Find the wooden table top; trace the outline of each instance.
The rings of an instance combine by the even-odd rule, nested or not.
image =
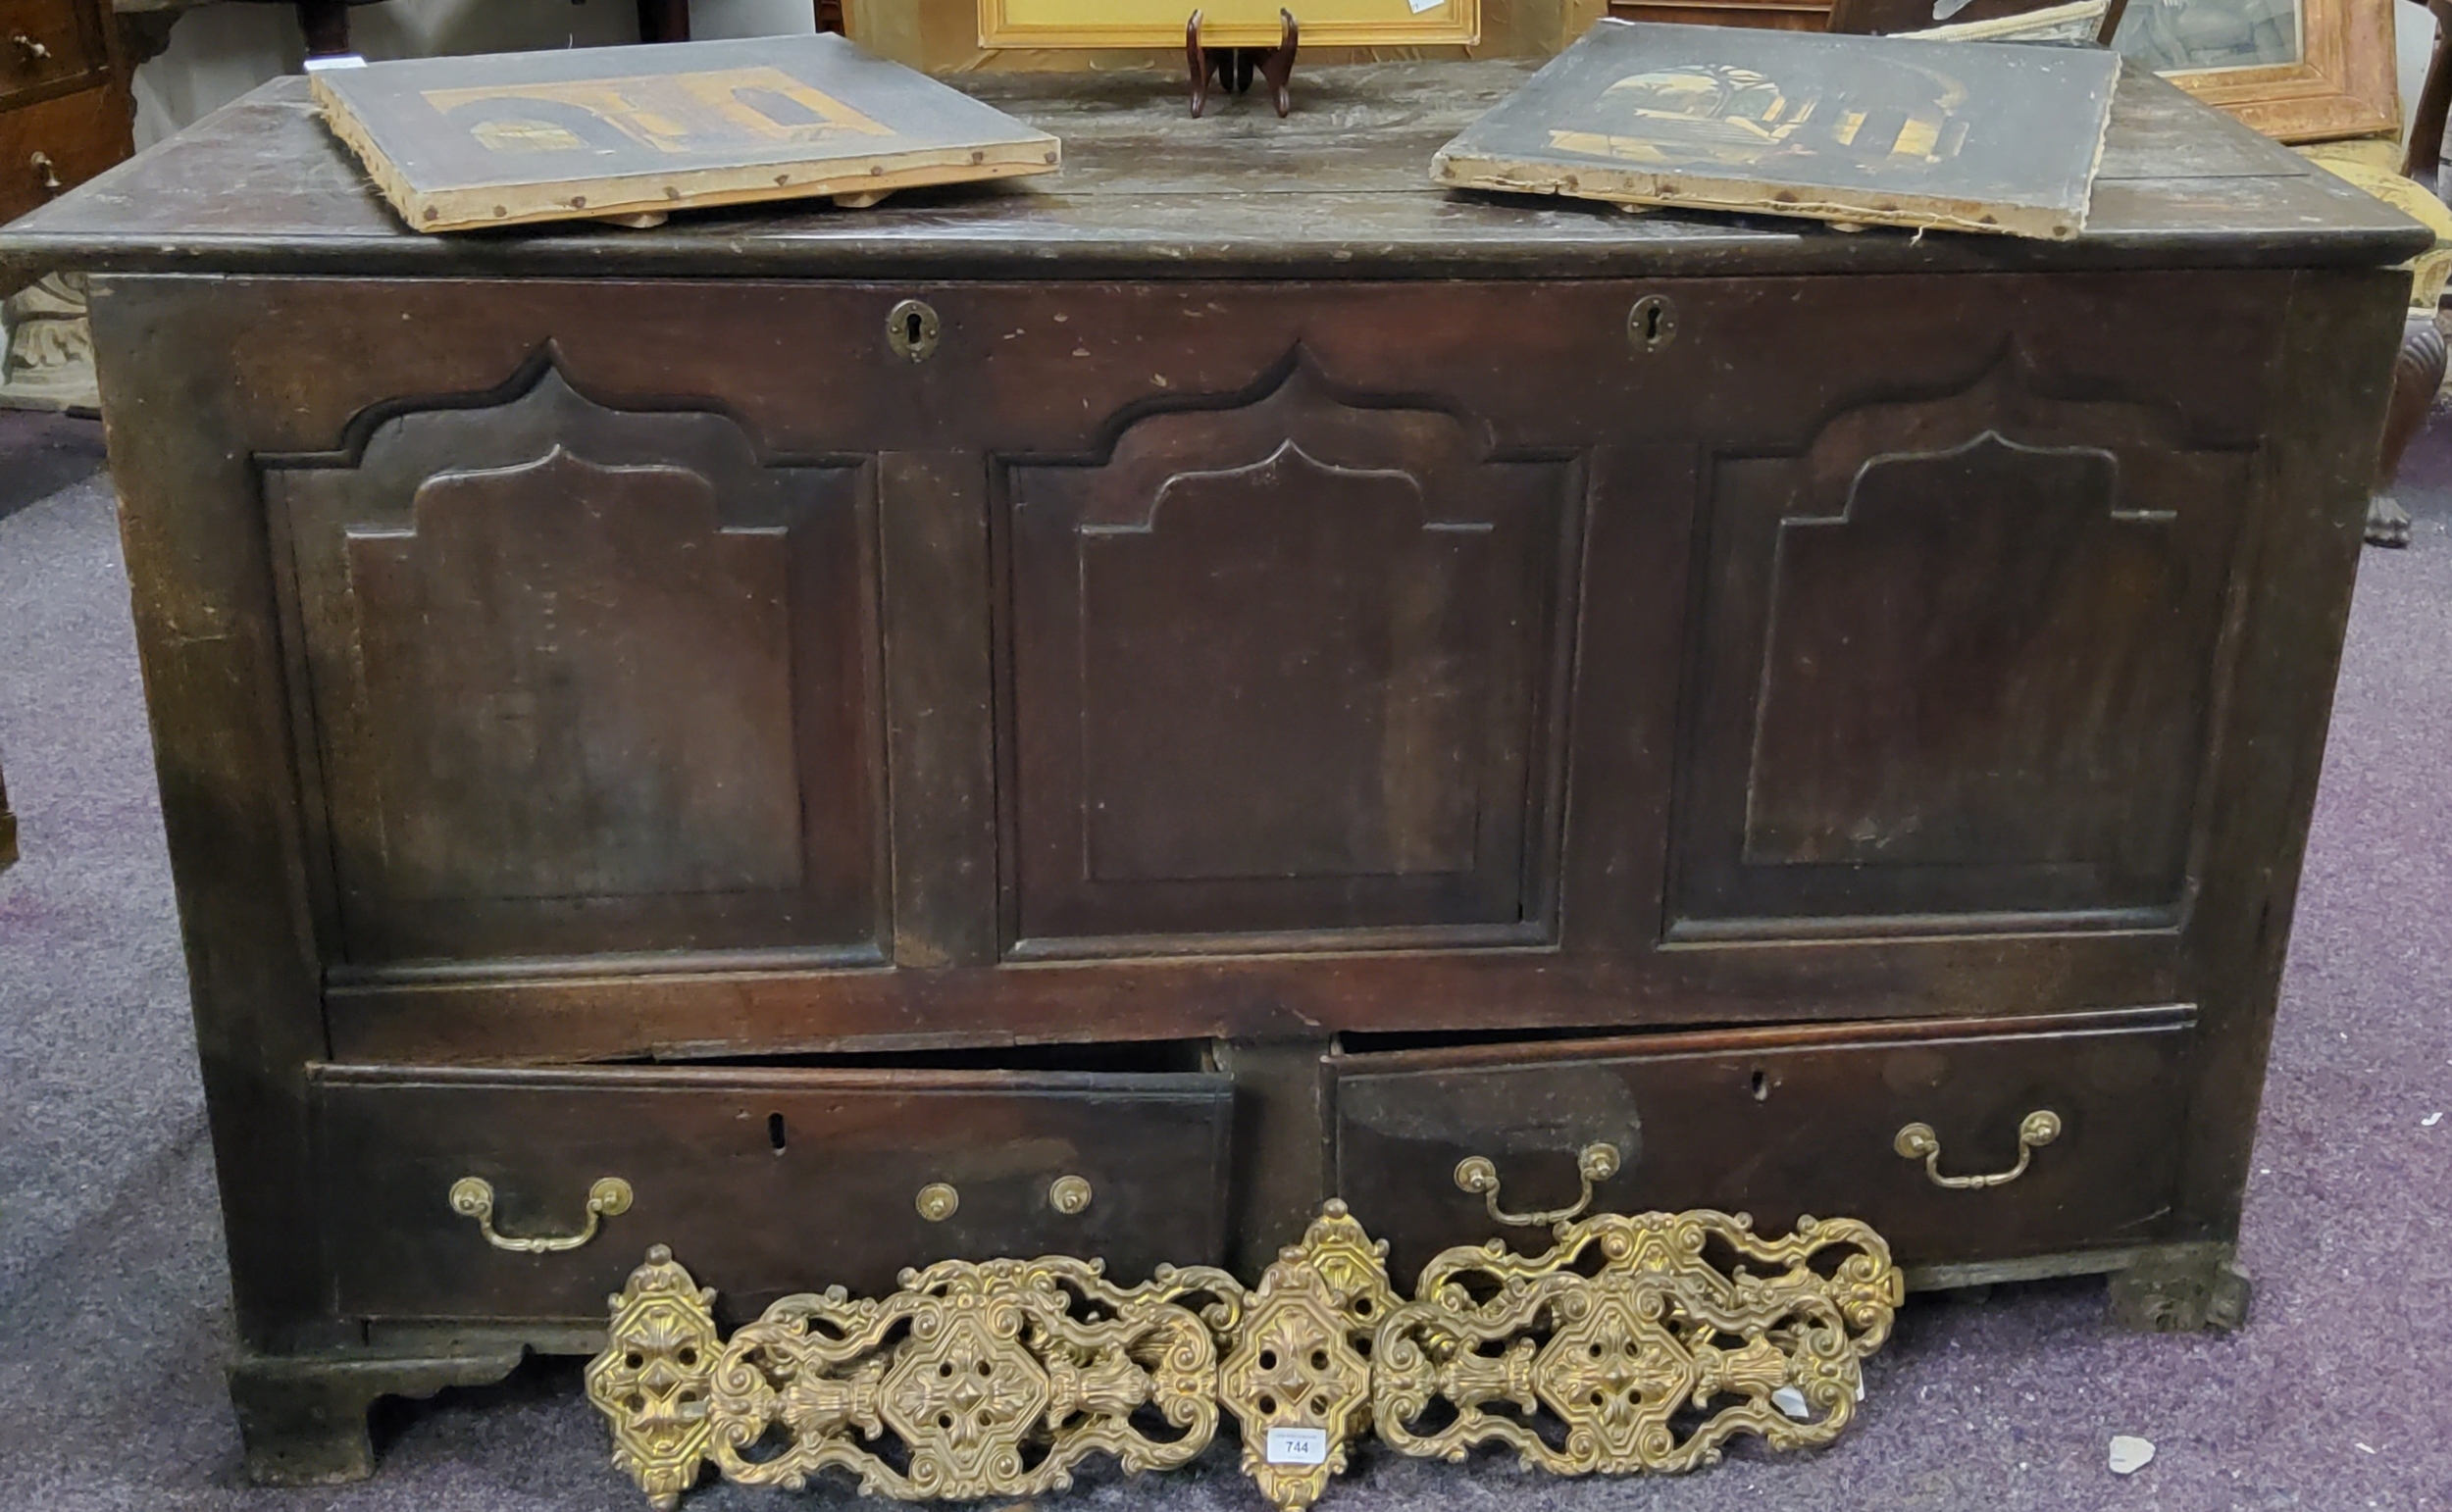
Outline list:
[[[1877,228],[1850,233],[1797,221],[1620,211],[1607,205],[1441,190],[1427,178],[1433,151],[1528,76],[1527,62],[1371,64],[1297,71],[1295,115],[1280,122],[1258,94],[1213,102],[1208,119],[1189,120],[1181,80],[1156,74],[970,76],[961,87],[1063,138],[1063,172],[1023,181],[907,192],[867,211],[798,203],[686,215],[650,231],[587,225],[432,236],[408,230],[318,119],[301,77],[278,79],[0,232],[0,274],[54,266],[105,272],[304,273],[367,276],[654,276],[923,277],[1534,277],[2171,267],[2375,267],[2403,262],[2431,246],[2431,234],[2397,212],[2133,67],[2122,77],[2085,233],[2068,242]]]

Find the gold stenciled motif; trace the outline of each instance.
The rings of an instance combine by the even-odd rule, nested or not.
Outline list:
[[[668,1512],[697,1480],[709,1440],[708,1386],[720,1345],[712,1314],[713,1290],[699,1287],[664,1245],[650,1247],[644,1264],[632,1274],[624,1290],[609,1299],[612,1315],[607,1347],[586,1370],[586,1386],[590,1400],[612,1422],[615,1467],[631,1475],[661,1512]]]
[[[1472,1445],[1495,1440],[1513,1447],[1526,1464],[1559,1474],[1676,1472],[1717,1462],[1725,1439],[1747,1432],[1778,1449],[1827,1444],[1851,1420],[1861,1384],[1861,1361],[1885,1339],[1905,1285],[1880,1235],[1857,1221],[1801,1218],[1792,1235],[1768,1240],[1754,1235],[1746,1216],[1699,1212],[1601,1215],[1558,1226],[1556,1245],[1538,1258],[1511,1253],[1499,1241],[1444,1251],[1425,1268],[1413,1299],[1387,1317],[1374,1339],[1372,1415],[1380,1438],[1407,1454],[1460,1460]],[[1785,1386],[1800,1392],[1810,1417],[1792,1421],[1771,1399]],[[1437,1400],[1454,1410],[1436,1430],[1416,1430]],[[1827,1277],[1813,1262],[1834,1246],[1849,1250]]]
[[[1243,1329],[1217,1373],[1216,1393],[1242,1429],[1242,1466],[1270,1502],[1286,1512],[1308,1506],[1322,1493],[1329,1479],[1347,1467],[1349,1443],[1367,1426],[1371,1372],[1360,1344],[1397,1305],[1384,1265],[1386,1243],[1372,1241],[1341,1201],[1331,1200],[1300,1243],[1283,1251],[1249,1298]],[[1286,1431],[1315,1430],[1324,1436],[1318,1457],[1290,1451]]]

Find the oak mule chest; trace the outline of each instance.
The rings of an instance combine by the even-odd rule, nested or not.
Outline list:
[[[289,1482],[364,1474],[370,1399],[500,1376],[526,1351],[596,1348],[606,1301],[650,1243],[671,1243],[736,1319],[793,1289],[890,1287],[898,1268],[944,1257],[1099,1255],[1127,1281],[1164,1262],[1256,1268],[1341,1192],[1407,1276],[1438,1248],[1501,1233],[1456,1168],[1486,1156],[1519,1209],[1571,1201],[1583,1146],[1619,1149],[1602,1206],[1865,1218],[1921,1285],[2104,1271],[2132,1322],[2223,1323],[2243,1301],[2228,1261],[2387,382],[2418,227],[2141,74],[2123,79],[2088,231],[2070,243],[1872,232],[1446,195],[1425,181],[1432,150],[1524,75],[1486,64],[1313,71],[1291,121],[1245,104],[1195,123],[1157,77],[975,82],[1066,143],[1060,178],[823,209],[450,239],[402,230],[284,80],[0,233],[11,266],[86,268],[244,1346],[231,1378],[256,1476]]]

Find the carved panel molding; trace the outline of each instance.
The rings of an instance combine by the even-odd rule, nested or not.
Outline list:
[[[767,464],[732,419],[709,411],[627,411],[594,403],[545,361],[505,392],[382,417],[342,455],[262,459],[277,542],[285,547],[284,628],[292,646],[301,763],[331,860],[332,924],[350,961],[752,945],[875,949],[879,774],[870,513],[859,468]]]
[[[854,1301],[842,1288],[784,1298],[719,1345],[709,1291],[657,1245],[611,1304],[609,1342],[587,1371],[588,1395],[612,1426],[615,1464],[667,1512],[711,1465],[728,1481],[797,1488],[829,1467],[853,1477],[863,1492],[906,1500],[1026,1496],[1062,1488],[1090,1456],[1110,1456],[1129,1471],[1181,1467],[1208,1446],[1224,1414],[1238,1422],[1243,1467],[1269,1505],[1294,1512],[1319,1499],[1366,1431],[1400,1453],[1459,1461],[1475,1443],[1504,1442],[1532,1467],[1565,1475],[1681,1472],[1717,1462],[1729,1438],[1752,1434],[1775,1449],[1825,1445],[1849,1425],[1863,1392],[1862,1360],[1882,1345],[1905,1287],[1880,1235],[1857,1221],[1802,1219],[1793,1235],[1766,1240],[1739,1214],[1603,1215],[1556,1224],[1554,1246],[1536,1258],[1493,1244],[1451,1249],[1430,1262],[1408,1301],[1390,1285],[1383,1245],[1334,1201],[1249,1291],[1224,1271],[1161,1267],[1149,1283],[1122,1287],[1081,1259],[945,1263],[905,1275],[892,1297]]]
[[[1568,587],[1580,468],[1568,459],[1493,457],[1480,427],[1418,402],[1344,391],[1299,350],[1252,392],[1139,415],[1095,461],[1013,459],[1002,469],[1008,748],[1013,754],[1013,931],[1030,953],[1097,953],[1115,935],[1164,949],[1166,936],[1411,930],[1448,944],[1471,937],[1542,938],[1551,899],[1556,739],[1572,611]]]
[[[2050,397],[2013,350],[1960,392],[1864,405],[1831,417],[1796,455],[1719,458],[1714,465],[1693,677],[1691,732],[1679,780],[1672,933],[1700,935],[1840,928],[2027,927],[2042,919],[2167,924],[2183,904],[2224,645],[2224,608],[2249,475],[2247,451],[2196,448],[2159,406]]]

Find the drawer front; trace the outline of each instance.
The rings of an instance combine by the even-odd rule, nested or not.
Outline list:
[[[130,125],[126,97],[107,86],[56,97],[15,110],[0,101],[0,223],[36,208],[51,196],[95,176],[129,155]]]
[[[839,1284],[872,1296],[892,1289],[900,1269],[941,1259],[1059,1254],[1104,1258],[1117,1279],[1136,1283],[1159,1263],[1213,1263],[1222,1256],[1230,1083],[1215,1076],[971,1073],[439,1070],[324,1067],[315,1074],[327,1253],[341,1317],[396,1319],[595,1319],[650,1244],[667,1243],[735,1317],[751,1316],[778,1295]],[[511,1238],[580,1233],[591,1184],[612,1176],[629,1183],[633,1202],[580,1247],[540,1255],[500,1249],[446,1197],[465,1177],[490,1184],[494,1230]],[[1089,1202],[1076,1213],[1058,1212],[1050,1188],[1065,1176],[1088,1183]],[[942,1184],[957,1197],[951,1213],[936,1222],[920,1216],[921,1190]]]
[[[93,73],[105,63],[101,51],[86,34],[77,7],[68,0],[0,0],[0,109],[7,109],[18,95]]]
[[[1965,1262],[2149,1241],[2172,1198],[2193,1010],[2170,1007],[1997,1024],[1857,1026],[1345,1057],[1337,1082],[1339,1186],[1373,1233],[1390,1240],[1395,1273],[1408,1277],[1441,1248],[1505,1235],[1520,1248],[1539,1250],[1547,1229],[1504,1228],[1454,1181],[1458,1161],[1479,1154],[1497,1166],[1501,1209],[1512,1214],[1566,1207],[1577,1197],[1576,1151],[1603,1140],[1619,1149],[1623,1169],[1598,1187],[1596,1209],[1624,1212],[1709,1208],[1752,1214],[1758,1233],[1785,1234],[1800,1215],[1860,1217],[1884,1235],[1903,1265]],[[2030,1150],[2024,1171],[1998,1185],[1946,1187],[1896,1148],[1902,1129],[1920,1123],[1934,1132],[1941,1178],[2004,1174],[2019,1164],[2021,1124],[2040,1111],[2058,1118],[2058,1136]]]

